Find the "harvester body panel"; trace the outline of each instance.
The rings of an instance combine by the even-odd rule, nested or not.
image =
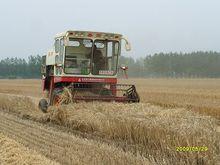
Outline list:
[[[42,69],[43,91],[47,91],[48,105],[53,105],[59,101],[60,94],[65,90],[69,90],[72,96],[73,101],[83,100],[90,101],[109,101],[132,102],[138,102],[140,100],[134,85],[129,85],[117,84],[117,78],[119,58],[121,51],[121,40],[124,39],[122,35],[118,34],[98,32],[78,31],[68,31],[55,36],[54,49],[48,52],[42,59]],[[127,40],[125,40],[127,44],[126,47],[130,48]],[[80,93],[84,93],[84,95],[79,95]]]

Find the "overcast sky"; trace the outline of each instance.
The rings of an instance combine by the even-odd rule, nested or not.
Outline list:
[[[216,51],[220,51],[220,0],[107,0],[34,0],[1,0],[0,5],[0,37],[0,59],[7,57],[26,57],[30,55],[43,54],[52,47],[55,34],[69,29],[115,32],[121,33],[129,39],[132,45],[133,50],[125,55],[127,56],[142,57],[146,55],[161,52],[188,52],[200,50],[207,51],[211,50]]]

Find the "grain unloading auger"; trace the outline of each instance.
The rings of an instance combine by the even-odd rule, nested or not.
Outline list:
[[[76,31],[67,31],[56,36],[55,39],[54,50],[50,51],[46,55],[42,57],[42,69],[43,91],[47,94],[46,98],[40,100],[39,105],[40,109],[46,113],[48,106],[53,105],[71,102],[77,102],[82,100],[87,101],[106,101],[129,102],[137,102],[141,101],[134,85],[122,84],[117,84],[117,73],[119,69],[118,65],[119,57],[121,53],[121,44],[123,39],[125,42],[125,47],[128,52],[130,49],[130,45],[126,39],[122,35],[118,34],[98,32]]]

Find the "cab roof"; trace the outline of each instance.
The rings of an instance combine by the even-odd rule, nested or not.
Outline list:
[[[123,35],[115,33],[101,32],[85,31],[69,30],[64,32],[63,32],[56,35],[55,38],[55,39],[57,38],[68,37],[85,38],[98,38],[103,39],[101,38],[106,39],[114,39],[119,40],[123,37],[121,36]]]

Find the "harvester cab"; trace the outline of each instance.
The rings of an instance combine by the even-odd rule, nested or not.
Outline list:
[[[62,104],[70,102],[77,102],[81,100],[88,101],[106,101],[129,102],[139,102],[140,99],[134,85],[122,84],[117,84],[117,73],[120,68],[118,66],[121,49],[122,41],[125,40],[125,48],[128,52],[131,48],[129,43],[122,35],[118,34],[98,32],[76,31],[66,31],[66,32],[56,35],[54,45],[54,49],[50,51],[44,56],[42,58],[42,67],[41,69],[43,85],[43,90],[46,94],[45,98],[40,100],[39,107],[43,112],[47,111],[48,106]]]

